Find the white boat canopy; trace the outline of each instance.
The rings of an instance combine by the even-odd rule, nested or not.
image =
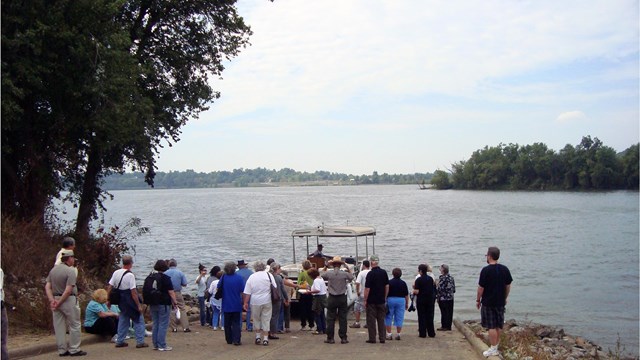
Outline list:
[[[295,238],[306,238],[307,253],[309,253],[309,237],[316,237],[316,245],[319,244],[319,238],[352,238],[355,240],[356,264],[360,264],[360,260],[358,252],[358,237],[365,237],[365,255],[368,256],[368,241],[370,236],[372,240],[372,249],[375,254],[375,239],[376,231],[374,227],[368,226],[340,226],[332,227],[321,225],[316,227],[300,229],[292,231],[293,249],[293,257],[294,263],[296,263],[295,242]]]

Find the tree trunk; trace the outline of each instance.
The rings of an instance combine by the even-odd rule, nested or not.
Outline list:
[[[76,223],[76,229],[75,234],[77,237],[76,241],[85,241],[89,238],[90,222],[95,217],[98,198],[100,195],[101,191],[98,185],[99,180],[102,169],[102,158],[99,152],[92,146],[89,156],[83,183]]]

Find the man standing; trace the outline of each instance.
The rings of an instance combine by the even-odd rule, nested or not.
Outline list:
[[[254,272],[246,266],[248,265],[243,259],[239,259],[237,262],[238,271],[237,269],[236,274],[240,275],[244,281],[243,288],[251,274]],[[253,326],[251,320],[251,307],[249,306],[246,311],[246,330],[250,332],[253,331]]]
[[[175,294],[177,305],[181,315],[179,320],[184,332],[186,333],[190,332],[188,317],[183,296],[181,292],[182,287],[187,285],[187,280],[185,274],[177,268],[177,261],[174,259],[169,259],[169,270],[165,271],[165,275],[169,276],[171,279]],[[175,312],[171,312],[171,326],[173,332],[177,332],[178,320],[176,317]]]
[[[386,308],[385,304],[389,289],[389,281],[387,272],[379,267],[379,257],[375,255],[370,256],[371,270],[367,275],[365,284],[364,301],[366,312],[366,317],[369,339],[365,342],[370,343],[376,343],[376,329],[381,343],[385,343],[386,333],[385,321],[386,313]]]
[[[336,315],[339,321],[339,335],[342,344],[348,343],[347,334],[347,325],[348,305],[346,292],[348,282],[354,279],[354,278],[348,266],[345,266],[346,271],[341,271],[342,265],[345,265],[340,256],[335,256],[329,263],[332,269],[325,272],[321,277],[328,282],[327,320],[327,328],[326,330],[327,338],[324,342],[332,344],[336,341],[334,340],[335,328]]]
[[[75,260],[73,250],[65,250],[61,252],[61,263],[53,267],[46,280],[45,291],[53,313],[53,322],[58,352],[60,356],[83,356],[88,354],[80,349],[81,338],[80,309],[77,297],[77,290],[76,286],[77,276],[77,272],[73,267]],[[67,343],[66,338],[67,324],[69,328],[69,342]]]
[[[56,256],[56,260],[54,264],[54,265],[58,265],[62,262],[61,258],[62,254],[62,252],[66,250],[71,250],[72,252],[75,248],[75,239],[72,237],[68,236],[63,239],[62,243],[62,247]],[[77,269],[76,267],[76,271],[77,273]]]
[[[135,277],[131,270],[133,263],[133,257],[125,254],[122,258],[122,268],[115,271],[108,283],[107,291],[109,295],[113,292],[119,292],[119,301],[118,305],[120,312],[118,319],[118,329],[115,347],[120,348],[129,346],[125,341],[131,321],[135,331],[136,343],[136,348],[144,348],[149,346],[144,342],[145,332],[145,324],[143,314],[143,310],[137,290]],[[110,301],[107,301],[107,309],[111,306]],[[107,297],[111,300],[111,295]]]
[[[364,260],[362,263],[362,270],[358,274],[356,281],[356,288],[357,298],[354,305],[354,310],[355,320],[354,324],[350,325],[351,328],[359,328],[361,327],[360,323],[361,313],[366,311],[364,305],[364,292],[366,281],[366,277],[370,270],[370,264],[369,260]],[[366,320],[365,322],[365,328],[366,326]]]
[[[481,320],[482,326],[488,330],[491,347],[482,353],[485,357],[494,356],[499,356],[498,346],[501,329],[503,328],[505,307],[510,290],[510,286],[513,280],[509,270],[506,266],[496,263],[500,256],[500,250],[496,247],[489,247],[486,256],[486,260],[489,265],[485,266],[482,270],[480,276],[476,302],[477,308],[481,310]]]

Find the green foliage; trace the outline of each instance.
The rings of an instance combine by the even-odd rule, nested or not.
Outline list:
[[[431,184],[437,189],[449,189],[453,186],[452,185],[449,178],[449,174],[446,172],[442,170],[436,170],[431,180]]]
[[[346,185],[369,184],[415,184],[417,178],[429,180],[433,175],[429,173],[404,174],[389,174],[385,173],[378,175],[376,171],[369,175],[356,175],[318,171],[313,173],[299,172],[289,168],[285,168],[278,170],[270,170],[265,168],[247,169],[241,169],[230,171],[221,171],[206,173],[202,173],[191,170],[184,171],[158,172],[155,181],[155,187],[160,188],[212,188],[225,186],[230,187],[265,186],[277,184],[295,184],[324,185],[331,184]],[[143,189],[149,187],[144,182],[144,176],[140,173],[125,173],[123,174],[113,174],[105,179],[104,188],[109,190],[130,189]]]
[[[247,45],[251,31],[238,14],[233,0],[206,0],[168,2],[157,0],[72,0],[49,1],[35,0],[26,2],[2,1],[2,213],[28,220],[34,218],[43,221],[46,207],[65,187],[69,192],[68,199],[79,204],[76,233],[84,240],[88,237],[90,220],[96,216],[104,194],[101,185],[104,178],[113,173],[122,173],[127,168],[144,172],[144,181],[153,186],[155,174],[155,156],[163,145],[178,141],[182,126],[207,108],[208,104],[220,96],[212,87],[213,80],[220,77],[224,69],[223,62],[236,56]]]
[[[508,189],[512,190],[525,189],[531,190],[560,189],[571,190],[638,189],[638,145],[632,146],[621,154],[616,154],[615,150],[602,144],[599,139],[587,136],[575,147],[568,144],[557,153],[541,143],[522,146],[515,144],[500,144],[495,147],[486,147],[473,153],[470,159],[452,164],[452,184],[455,189]]]

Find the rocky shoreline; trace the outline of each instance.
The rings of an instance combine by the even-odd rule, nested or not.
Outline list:
[[[578,336],[573,336],[565,333],[564,329],[556,327],[529,322],[521,322],[511,319],[505,322],[504,331],[504,337],[501,341],[500,346],[503,357],[508,360],[512,359],[529,360],[543,359],[548,360],[564,359],[568,360],[589,359],[622,359],[627,360],[638,359],[638,357],[625,354],[624,348],[610,349],[605,350],[593,342]],[[463,323],[469,327],[474,334],[488,345],[488,332],[481,325],[479,320],[467,320]]]

